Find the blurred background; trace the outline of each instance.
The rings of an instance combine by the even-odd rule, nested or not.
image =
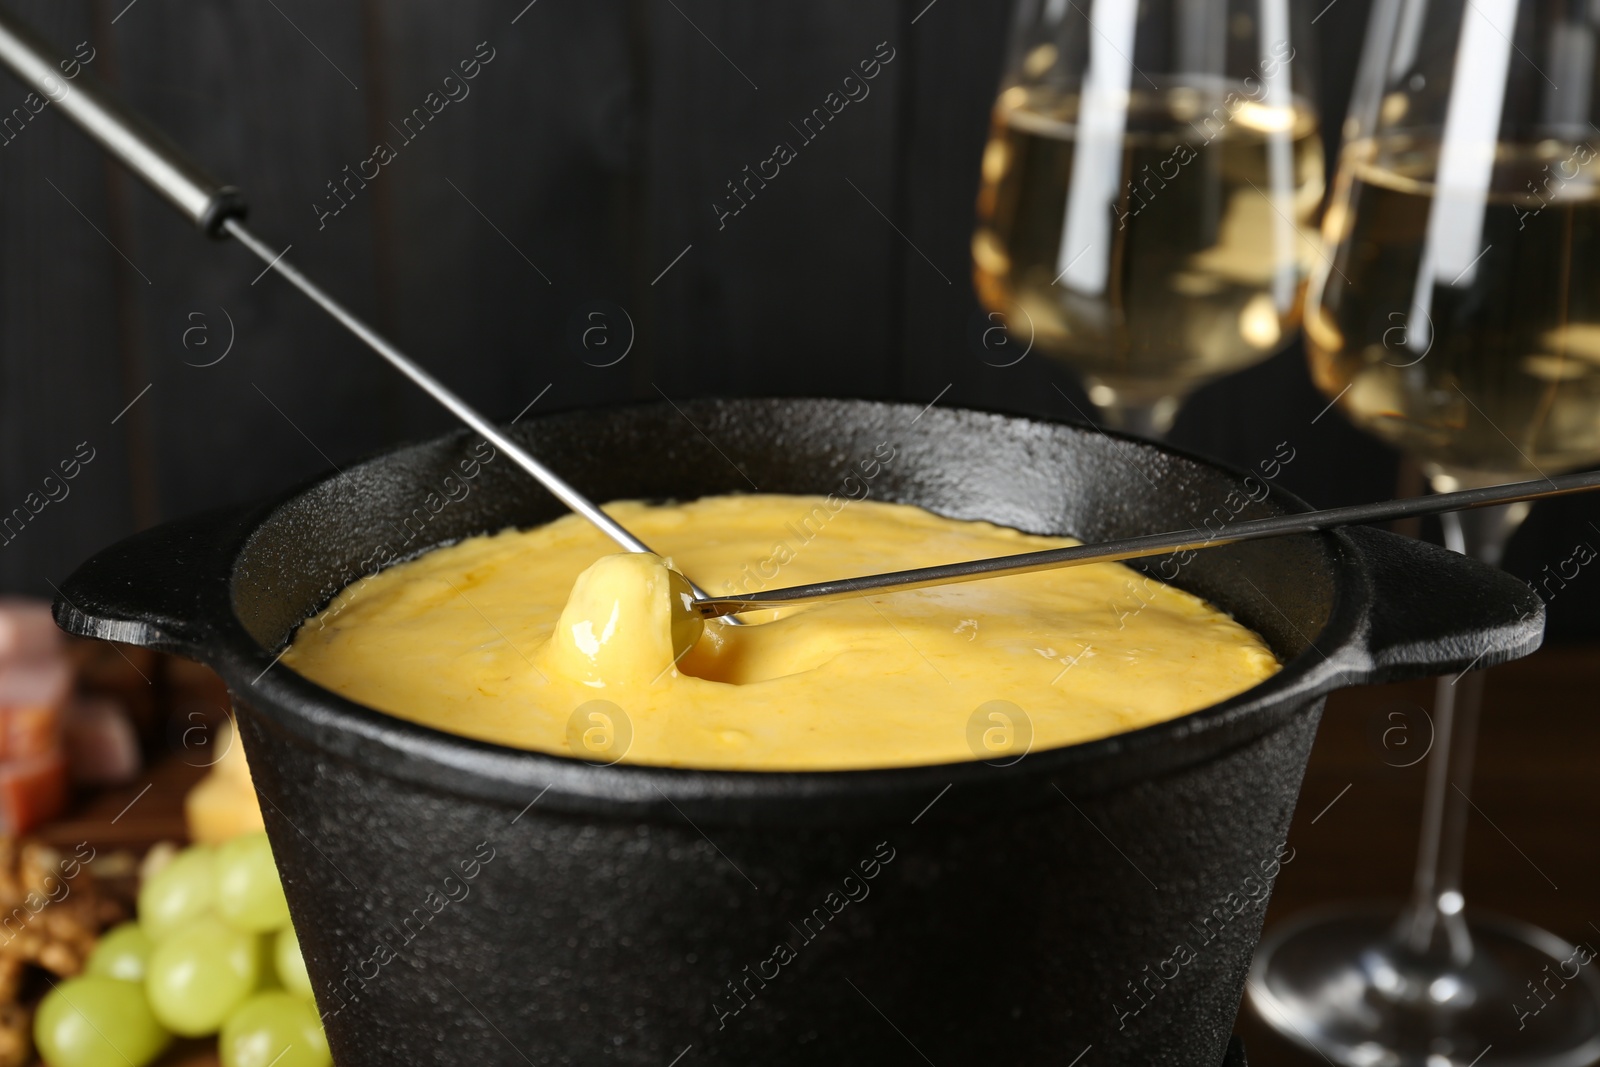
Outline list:
[[[972,292],[970,248],[980,160],[1004,51],[1009,5],[956,0],[824,0],[753,7],[714,0],[465,0],[447,6],[404,0],[312,4],[303,0],[18,2],[14,9],[107,80],[212,170],[246,190],[256,229],[482,410],[507,420],[522,411],[712,394],[854,395],[983,407],[1075,420],[1092,411],[1073,375],[1038,352],[1004,367],[974,339],[986,325]],[[382,447],[451,429],[445,415],[291,290],[232,243],[205,242],[49,110],[31,115],[16,82],[0,78],[0,212],[0,511],[11,512],[84,442],[94,460],[0,549],[0,590],[42,594],[96,548],[157,521],[274,492]],[[1344,420],[1311,385],[1299,341],[1266,363],[1201,389],[1181,411],[1171,441],[1249,467],[1287,441],[1297,455],[1279,483],[1322,507],[1421,490],[1419,474]],[[1337,0],[1315,12],[1311,32],[1330,168],[1370,0]],[[1542,503],[1514,542],[1507,567],[1529,578],[1569,557],[1578,541],[1599,539],[1592,502]],[[1567,593],[1551,601],[1552,638],[1567,641],[1600,632],[1593,598]],[[819,133],[799,126],[866,59],[882,69]],[[748,181],[780,141],[798,148],[775,180]]]

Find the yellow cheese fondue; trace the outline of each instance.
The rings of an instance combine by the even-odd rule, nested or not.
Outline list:
[[[1164,721],[1237,694],[1275,673],[1280,664],[1258,636],[1202,600],[1117,564],[1102,564],[750,614],[748,627],[708,621],[701,639],[674,663],[673,593],[666,562],[657,556],[620,554],[584,520],[570,515],[540,528],[473,537],[355,583],[300,629],[283,662],[330,690],[394,715],[465,736],[596,761],[744,770],[820,770],[938,763],[982,758],[1006,763],[1034,750],[1086,741]],[[909,506],[827,497],[751,495],[707,498],[681,505],[609,504],[606,511],[715,595],[1073,544],[979,522],[955,521]]]

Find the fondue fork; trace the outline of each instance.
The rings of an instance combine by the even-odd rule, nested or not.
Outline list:
[[[0,8],[0,61],[22,82],[55,103],[65,116],[206,234],[216,238],[231,235],[442,406],[508,456],[573,511],[582,516],[628,552],[650,553],[648,546],[344,306],[290,264],[285,256],[244,226],[246,206],[239,188],[221,183],[187,157],[180,147],[83,70],[73,79],[62,78],[61,55],[12,13]],[[689,586],[695,599],[705,599],[708,594],[690,581]]]
[[[1579,493],[1600,488],[1600,472],[1586,472],[1414,498],[1407,498],[1237,522],[1216,532],[1190,529],[850,578],[734,596],[699,599],[688,606],[706,620],[744,611],[850,599],[876,592],[896,592],[1074,566],[1186,552],[1256,540],[1361,525]]]

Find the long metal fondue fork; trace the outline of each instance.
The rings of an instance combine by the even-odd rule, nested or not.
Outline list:
[[[70,120],[210,237],[231,235],[435,400],[538,480],[565,505],[585,518],[628,552],[652,552],[648,546],[544,464],[289,263],[283,251],[277,251],[245,228],[246,205],[238,188],[220,182],[195,163],[174,142],[81,69],[74,78],[64,74],[70,63],[11,12],[0,8],[0,61],[22,82],[51,101]],[[695,597],[704,600],[708,594],[691,582]]]
[[[286,261],[286,257],[249,231],[237,215],[224,217],[220,226],[276,271],[439,403],[537,479],[569,508],[585,518],[630,552],[651,552],[650,548],[565,481],[344,306]]]
[[[1214,532],[1194,528],[1115,540],[844,579],[735,596],[698,600],[691,609],[705,619],[737,612],[848,599],[876,592],[887,593],[1067,567],[1184,552],[1300,533],[1304,533],[1585,492],[1600,488],[1600,472],[1586,472],[1415,498],[1400,499],[1244,521]]]

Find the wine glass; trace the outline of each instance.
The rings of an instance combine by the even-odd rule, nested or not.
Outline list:
[[[1313,102],[1302,0],[1020,0],[1014,17],[1009,58],[983,159],[973,250],[975,285],[981,302],[1048,356],[1077,369],[1106,422],[1151,437],[1166,433],[1183,398],[1202,382],[1265,360],[1287,343],[1297,328],[1310,266],[1319,254],[1312,222],[1324,192],[1324,155]]]
[[[1304,321],[1313,379],[1354,423],[1420,459],[1439,491],[1525,478],[1600,461],[1600,130],[1591,124],[1600,98],[1600,8],[1551,0],[1375,0],[1323,236],[1331,257],[1314,272]],[[1292,921],[1263,942],[1252,969],[1249,996],[1268,1023],[1333,1062],[1368,1067],[1445,1067],[1479,1062],[1540,1067],[1589,1064],[1600,1055],[1600,983],[1589,952],[1528,924],[1467,908],[1460,877],[1482,671],[1438,681],[1418,862],[1411,898],[1399,909],[1341,907]],[[1528,507],[1443,516],[1448,547],[1496,564]]]

